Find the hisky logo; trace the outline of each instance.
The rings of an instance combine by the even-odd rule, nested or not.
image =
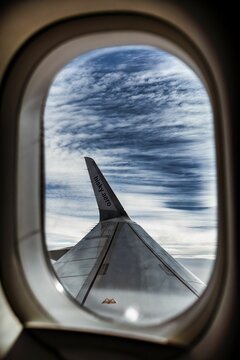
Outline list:
[[[110,207],[111,206],[111,202],[108,196],[100,179],[99,180],[99,176],[95,176],[94,179],[94,181],[98,189],[98,192],[101,193],[102,196],[104,201],[105,201],[106,205]]]

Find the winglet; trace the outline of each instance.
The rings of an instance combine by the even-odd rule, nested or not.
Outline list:
[[[100,216],[100,221],[106,220],[118,217],[125,217],[129,218],[127,214],[116,196],[105,178],[93,159],[85,156],[85,159],[91,181],[95,195],[99,210]]]

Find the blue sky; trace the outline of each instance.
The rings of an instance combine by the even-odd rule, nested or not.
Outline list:
[[[98,221],[98,211],[83,157],[92,157],[96,161],[131,218],[140,224],[155,240],[180,261],[203,268],[215,257],[217,227],[216,214],[216,183],[213,117],[209,98],[200,80],[190,68],[171,54],[149,46],[122,46],[111,48],[99,49],[77,57],[64,67],[56,76],[50,88],[44,113],[46,178],[46,232],[47,244],[50,249],[76,244]]]

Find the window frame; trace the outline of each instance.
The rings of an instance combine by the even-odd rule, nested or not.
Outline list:
[[[219,170],[220,166],[226,168],[224,148],[223,117],[218,79],[215,78],[212,67],[206,56],[188,36],[163,20],[137,14],[109,14],[78,18],[55,24],[36,35],[25,44],[16,56],[7,75],[7,80],[2,105],[3,115],[9,114],[6,124],[8,137],[12,145],[11,156],[13,161],[8,175],[17,181],[11,180],[8,193],[12,192],[7,213],[11,215],[6,221],[7,228],[14,227],[9,233],[9,243],[5,245],[5,256],[13,265],[11,272],[8,276],[9,292],[15,298],[14,307],[23,321],[36,326],[36,323],[60,324],[63,328],[74,328],[78,330],[101,333],[164,343],[169,341],[175,344],[186,345],[194,341],[210,323],[218,305],[218,300],[224,288],[227,244],[226,243],[227,228],[226,219],[227,209],[220,200],[226,199],[226,178],[224,172]],[[217,255],[213,273],[207,288],[199,300],[188,310],[172,320],[153,328],[149,327],[140,328],[128,325],[122,325],[117,327],[113,324],[98,320],[90,314],[81,310],[62,288],[55,276],[48,258],[44,238],[43,170],[43,159],[41,151],[41,123],[46,94],[53,77],[62,66],[81,51],[85,52],[94,48],[133,43],[133,41],[140,44],[158,46],[161,42],[161,48],[170,52],[179,57],[190,65],[200,77],[209,93],[214,115],[215,137],[217,169],[218,215],[218,240]],[[12,87],[17,77],[18,81],[12,97]],[[191,334],[188,330],[194,322],[198,323],[191,328]],[[17,127],[17,132],[11,130],[13,125]],[[67,312],[63,313],[62,309],[67,307]]]

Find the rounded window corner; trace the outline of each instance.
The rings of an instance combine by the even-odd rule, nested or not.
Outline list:
[[[221,292],[223,274],[222,267],[224,260],[223,248],[224,240],[221,235],[218,241],[217,260],[208,286],[206,290],[197,302],[177,317],[164,322],[157,327],[146,326],[144,329],[129,323],[123,324],[119,327],[113,322],[100,319],[97,325],[95,315],[78,307],[75,301],[61,288],[61,284],[50,269],[50,261],[46,259],[47,253],[46,247],[43,243],[45,236],[43,226],[43,218],[42,191],[42,136],[43,106],[45,106],[50,86],[59,69],[78,54],[84,54],[97,48],[135,44],[145,44],[163,49],[181,58],[195,70],[207,89],[212,106],[214,119],[214,130],[217,168],[221,149],[221,123],[215,117],[220,111],[217,86],[207,61],[194,43],[181,34],[175,37],[176,28],[159,20],[146,17],[142,27],[138,15],[131,14],[134,26],[126,27],[123,16],[118,15],[115,24],[113,19],[107,26],[108,30],[104,31],[105,24],[104,17],[99,16],[94,27],[94,15],[89,22],[84,18],[83,33],[77,23],[82,19],[70,20],[64,23],[53,26],[33,39],[23,50],[13,67],[3,104],[3,113],[6,114],[6,110],[9,105],[10,92],[16,73],[23,69],[14,91],[13,110],[10,115],[10,122],[18,127],[18,133],[11,136],[16,148],[15,168],[10,171],[16,175],[17,181],[14,202],[17,207],[15,221],[17,232],[11,243],[12,250],[17,249],[17,265],[16,269],[20,270],[20,278],[24,284],[21,289],[30,294],[29,303],[33,302],[39,310],[36,322],[47,321],[53,324],[57,323],[66,328],[73,328],[85,331],[131,337],[164,343],[169,341],[181,345],[187,345],[196,340],[207,325],[214,311],[218,297]],[[218,234],[225,230],[222,205],[218,202]],[[32,313],[28,313],[27,306],[18,304],[26,321],[31,321]],[[217,191],[219,200],[222,188],[221,171],[217,171]],[[186,329],[198,318],[198,323],[190,335]],[[137,312],[130,308],[128,315],[129,319],[136,318]],[[155,25],[160,24],[158,32]],[[110,300],[117,301],[114,296]],[[11,132],[10,124],[7,131]],[[181,41],[176,40],[180,35]],[[134,335],[132,335],[132,326],[134,330]],[[37,55],[34,48],[38,49]],[[66,307],[68,311],[64,314]]]

